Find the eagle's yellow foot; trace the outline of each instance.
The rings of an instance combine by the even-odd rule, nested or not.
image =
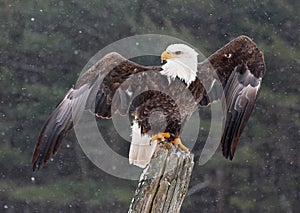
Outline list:
[[[150,144],[156,141],[164,141],[166,137],[167,138],[170,138],[171,137],[170,133],[166,132],[164,133],[159,133],[155,135],[151,138],[151,143]]]
[[[189,151],[189,149],[184,145],[183,144],[181,141],[182,140],[178,137],[177,137],[172,141],[171,142],[177,149],[178,147],[178,146],[184,151],[188,153]]]

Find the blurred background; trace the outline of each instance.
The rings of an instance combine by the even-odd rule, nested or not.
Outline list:
[[[0,0],[0,138],[0,212],[126,212],[138,181],[119,179],[105,173],[92,164],[85,156],[77,142],[73,131],[65,140],[58,154],[40,172],[32,173],[31,156],[41,127],[50,113],[68,90],[76,81],[82,69],[91,57],[102,48],[115,41],[132,35],[152,33],[174,36],[190,43],[208,56],[234,38],[244,33],[253,39],[265,55],[267,71],[256,106],[239,144],[235,157],[232,162],[223,159],[220,148],[207,164],[200,166],[196,163],[190,185],[193,189],[185,199],[181,212],[298,212],[300,208],[299,196],[300,188],[299,168],[300,164],[299,150],[300,142],[300,88],[300,1],[293,0],[237,1],[232,0],[172,1],[145,0],[141,1],[100,1],[94,0],[82,1],[78,0],[66,1],[51,0],[37,1],[18,1]],[[205,135],[199,136],[198,145],[192,150],[198,161]],[[113,143],[119,139],[117,135],[111,137],[111,146],[126,156],[128,151]],[[99,124],[108,130],[112,128],[109,122]]]

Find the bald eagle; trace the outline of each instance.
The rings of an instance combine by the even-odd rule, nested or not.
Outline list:
[[[254,107],[265,71],[263,54],[252,40],[246,36],[239,36],[217,51],[204,61],[198,62],[197,57],[198,53],[188,45],[182,44],[171,44],[161,55],[161,60],[167,62],[160,66],[142,66],[124,58],[117,53],[113,52],[106,55],[87,71],[78,81],[74,87],[69,90],[64,98],[57,106],[41,129],[32,159],[33,170],[38,170],[49,160],[51,156],[56,154],[59,147],[64,138],[77,122],[81,115],[91,90],[96,84],[97,79],[102,78],[103,80],[97,90],[94,113],[97,117],[109,119],[116,113],[123,115],[128,113],[128,102],[130,102],[130,112],[134,118],[132,124],[132,139],[129,154],[129,163],[143,168],[149,163],[156,147],[155,141],[167,141],[187,152],[190,150],[181,142],[180,137],[183,127],[193,112],[201,106],[207,106],[215,100],[220,99],[221,95],[210,95],[217,78],[221,84],[224,92],[225,100],[223,131],[221,142],[224,157],[232,160],[238,141]],[[166,89],[176,83],[181,82],[176,87],[167,93],[156,90],[139,91],[140,85],[145,84],[150,84],[154,87]],[[139,75],[140,82],[135,82],[124,83],[133,75]],[[152,72],[157,77],[155,81],[142,76],[148,72]],[[156,126],[151,124],[150,117],[155,112],[160,112],[155,121]],[[192,96],[184,95],[185,89],[190,92]],[[175,93],[178,100],[174,100],[171,96]],[[116,101],[114,105],[119,107],[112,107],[112,101]],[[130,98],[139,93],[133,100]]]

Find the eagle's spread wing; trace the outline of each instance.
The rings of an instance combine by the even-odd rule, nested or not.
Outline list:
[[[120,107],[122,110],[122,106],[130,94],[122,94],[118,89],[124,81],[130,77],[133,74],[150,70],[161,70],[161,67],[145,67],[132,62],[124,58],[117,53],[109,53],[100,60],[83,75],[76,84],[74,88],[70,89],[63,100],[59,103],[42,128],[32,158],[33,170],[38,169],[50,159],[50,157],[56,153],[63,139],[78,121],[85,107],[86,103],[91,91],[96,84],[96,81],[103,80],[97,93],[95,111],[96,115],[107,118],[111,117],[114,110],[111,110],[111,106],[112,98],[117,95],[116,101],[120,101]],[[123,88],[124,92],[130,88]]]
[[[39,169],[44,164],[48,161],[51,156],[56,153],[63,139],[78,121],[81,116],[92,90],[102,82],[98,88],[95,105],[95,114],[100,117],[109,118],[117,111],[121,114],[126,114],[132,97],[139,93],[144,89],[138,87],[142,84],[148,85],[151,84],[151,88],[155,88],[168,87],[168,80],[160,75],[160,80],[156,81],[152,80],[148,81],[148,78],[141,74],[146,71],[155,71],[156,76],[162,68],[159,66],[151,67],[142,66],[125,59],[117,53],[109,53],[100,60],[83,75],[76,84],[74,88],[70,89],[63,100],[59,103],[42,128],[32,158],[33,170]],[[246,36],[240,36],[212,55],[206,60],[198,65],[198,79],[190,84],[189,89],[196,99],[204,106],[209,104],[213,101],[222,97],[222,93],[215,92],[219,82],[224,91],[227,106],[225,110],[226,116],[224,123],[224,130],[222,140],[223,153],[225,157],[232,159],[238,140],[254,106],[265,70],[263,55],[257,48],[255,44]],[[144,114],[150,115],[156,108],[143,103],[139,98],[131,103],[137,108],[138,114],[141,122],[148,119],[142,119]],[[138,74],[142,80],[138,82],[130,82],[130,77],[134,74]],[[152,94],[151,91],[146,93],[143,97],[147,97]],[[119,108],[112,108],[112,101]],[[170,104],[167,98],[162,99]],[[154,105],[160,101],[153,101]],[[203,90],[203,84],[206,89],[206,91]],[[142,128],[142,133],[145,133]]]
[[[265,72],[263,53],[259,51],[255,43],[249,38],[245,36],[240,36],[232,41],[209,57],[206,61],[200,63],[198,68],[200,77],[206,87],[210,91],[206,91],[199,105],[209,105],[213,100],[221,99],[222,93],[218,92],[218,83],[214,82],[219,82],[224,90],[224,92],[226,103],[223,104],[225,113],[224,128],[221,141],[223,154],[226,158],[233,158],[236,146],[243,130],[249,118],[255,104],[261,84],[262,78]]]

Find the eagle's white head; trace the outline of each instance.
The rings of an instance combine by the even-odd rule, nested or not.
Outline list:
[[[174,79],[177,77],[182,80],[189,86],[191,82],[192,82],[196,79],[197,67],[198,60],[197,59],[198,54],[195,50],[188,46],[184,44],[173,44],[169,46],[168,46],[166,50],[162,53],[161,58],[162,61],[165,60],[168,62],[162,66],[162,69],[161,74],[168,76],[169,79]]]

